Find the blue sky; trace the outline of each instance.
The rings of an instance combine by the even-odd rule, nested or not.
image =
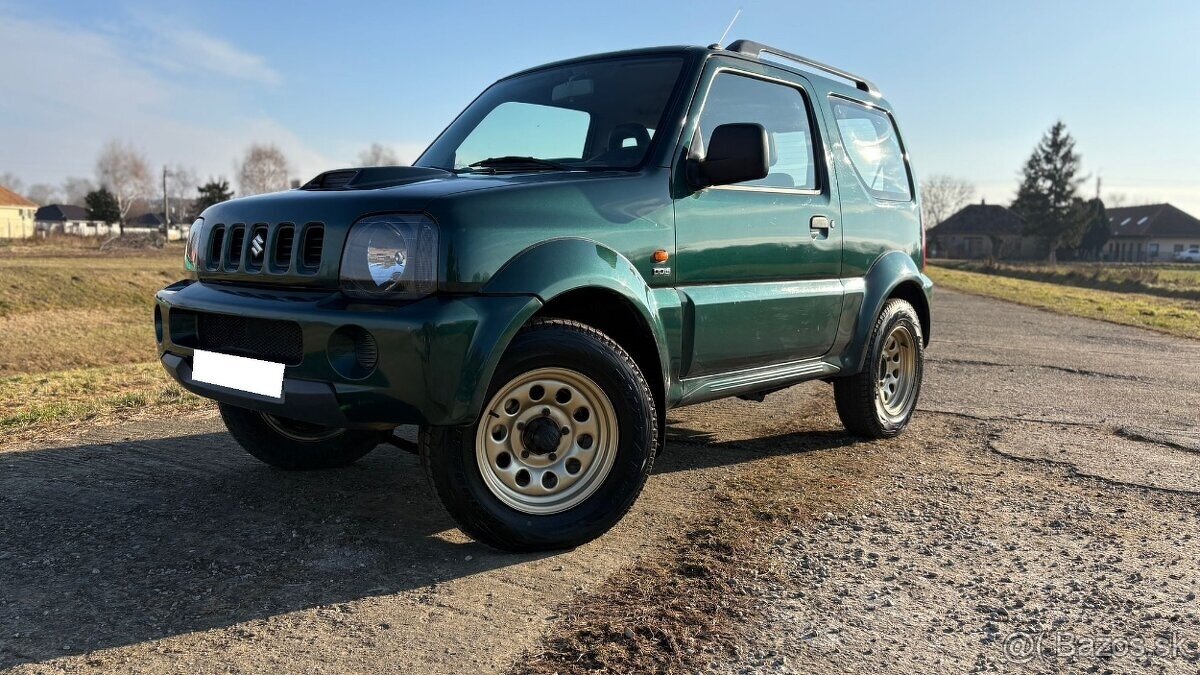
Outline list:
[[[971,180],[989,201],[1010,200],[1019,168],[1042,132],[1060,117],[1076,137],[1086,172],[1103,177],[1104,193],[1121,192],[1134,202],[1170,201],[1200,216],[1200,2],[813,2],[753,0],[668,2],[609,0],[602,2],[239,2],[217,3],[0,1],[0,174],[11,170],[30,184],[91,175],[96,153],[109,137],[131,140],[155,163],[191,165],[201,175],[232,175],[235,158],[252,141],[273,141],[287,152],[298,179],[353,162],[359,150],[378,140],[411,160],[485,85],[513,71],[557,58],[637,46],[714,43],[739,5],[744,10],[728,39],[747,36],[856,71],[875,81],[895,107],[919,174],[947,173]]]

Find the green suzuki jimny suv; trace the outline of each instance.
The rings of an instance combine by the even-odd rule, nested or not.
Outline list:
[[[865,78],[744,39],[727,46],[653,48],[585,57],[542,66],[501,79],[475,99],[411,166],[329,170],[295,190],[227,201],[207,209],[191,228],[185,258],[191,276],[158,292],[155,317],[161,362],[183,387],[217,401],[228,431],[254,457],[285,470],[347,466],[384,442],[417,451],[437,493],[463,532],[508,551],[578,546],[608,531],[634,503],[664,442],[667,409],[732,396],[754,399],[809,379],[831,381],[838,414],[849,432],[867,438],[889,438],[904,429],[917,405],[930,326],[929,295],[916,183],[889,104]],[[393,434],[399,425],[420,425],[416,444]]]

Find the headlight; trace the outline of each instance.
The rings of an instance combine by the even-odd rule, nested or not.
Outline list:
[[[188,271],[196,271],[200,266],[200,236],[203,224],[203,219],[196,219],[190,227],[188,236],[185,247],[185,266]]]
[[[416,298],[431,294],[437,287],[438,238],[436,225],[425,216],[408,214],[391,214],[363,218],[351,228],[343,253],[340,276],[342,291],[354,297],[377,298],[381,297]]]

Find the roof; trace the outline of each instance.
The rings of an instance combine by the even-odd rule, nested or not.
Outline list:
[[[91,220],[89,211],[85,208],[70,204],[54,204],[40,207],[35,214],[35,221],[55,221],[59,222],[72,221],[84,221]]]
[[[1025,223],[1021,217],[1007,207],[993,204],[972,204],[965,207],[928,231],[928,236],[955,235],[1020,235],[1024,233]]]
[[[157,213],[145,213],[130,220],[128,224],[135,227],[158,227],[166,223],[162,215]]]
[[[810,80],[820,80],[829,90],[859,99],[864,93],[857,86],[842,82],[840,78],[827,77],[829,66],[820,63],[820,67],[798,66],[790,60],[770,57],[778,50],[768,47],[770,53],[764,58],[759,55],[730,50],[714,44],[706,46],[684,45],[649,47],[589,54],[547,63],[522,70],[500,79],[501,81],[548,69],[592,61],[631,57],[646,57],[672,55],[684,57],[691,55],[716,55],[758,63],[799,73]],[[887,101],[876,92],[870,102],[882,105]],[[739,43],[753,43],[747,40],[738,40],[730,43],[729,47],[735,46]],[[851,76],[851,81],[858,76]]]
[[[0,206],[35,207],[37,207],[37,204],[1,185],[0,186]]]
[[[1107,209],[1112,236],[1139,237],[1191,237],[1200,236],[1200,220],[1168,203],[1126,207]]]

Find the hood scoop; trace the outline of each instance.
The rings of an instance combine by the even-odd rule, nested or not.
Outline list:
[[[324,172],[303,185],[300,189],[313,191],[328,190],[359,190],[374,189],[398,186],[425,180],[448,177],[454,174],[440,169],[420,167],[386,166],[335,170]]]

